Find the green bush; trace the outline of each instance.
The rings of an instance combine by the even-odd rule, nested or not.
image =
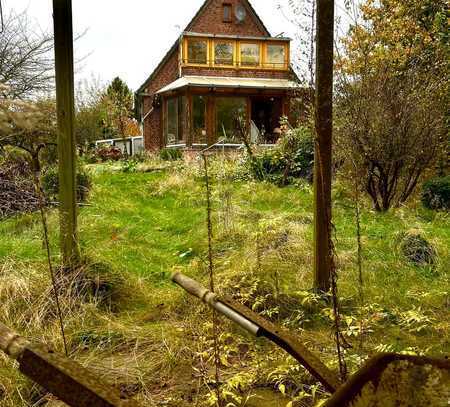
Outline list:
[[[445,177],[435,178],[430,180],[425,183],[423,187],[421,200],[423,204],[426,208],[437,210],[450,210],[450,175]]]
[[[312,181],[314,158],[314,143],[312,135],[309,129],[305,127],[300,127],[285,132],[277,145],[272,149],[264,151],[256,155],[253,159],[249,158],[251,172],[256,179],[269,181],[281,185],[292,184],[296,179],[303,178]]]
[[[161,150],[159,154],[161,159],[165,161],[174,161],[179,160],[183,157],[183,153],[182,150],[174,148],[166,148]]]
[[[57,199],[59,191],[59,176],[57,167],[51,167],[47,169],[42,177],[42,187],[46,196],[52,199]],[[90,189],[92,185],[91,178],[88,173],[80,169],[77,174],[77,198],[78,202],[82,202],[86,200]]]
[[[127,173],[133,173],[137,171],[138,161],[133,158],[133,159],[124,160],[122,163],[122,172]]]

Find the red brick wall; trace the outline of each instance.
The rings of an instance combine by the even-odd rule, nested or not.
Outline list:
[[[289,71],[258,70],[240,69],[207,68],[189,67],[182,67],[182,74],[188,76],[196,75],[199,76],[209,76],[232,77],[255,78],[283,79],[289,79],[291,75]]]
[[[206,10],[193,21],[188,27],[186,31],[191,31],[201,33],[210,33],[236,35],[259,36],[267,36],[267,33],[258,25],[251,12],[250,9],[247,9],[247,16],[245,22],[242,24],[237,24],[235,21],[234,11],[237,4],[240,3],[247,7],[246,2],[238,0],[212,0]],[[232,17],[232,23],[223,23],[223,4],[225,3],[232,4],[233,8]]]
[[[164,66],[160,69],[144,91],[145,93],[151,95],[143,97],[143,104],[144,108],[143,113],[145,116],[150,110],[155,92],[177,79],[179,73],[178,46],[176,50],[171,56]],[[146,119],[144,123],[144,138],[145,148],[148,150],[156,150],[163,147],[163,140],[162,107],[160,107],[155,109]]]
[[[189,31],[203,33],[223,34],[266,37],[267,33],[263,29],[257,22],[250,9],[247,9],[247,16],[244,24],[237,24],[234,15],[235,7],[241,0],[212,0],[209,5],[185,30]],[[144,93],[151,95],[143,97],[143,115],[147,114],[151,108],[153,97],[156,91],[167,85],[175,80],[179,77],[179,48],[177,47],[167,61],[164,66],[160,69],[144,91]],[[200,75],[273,78],[280,79],[289,77],[289,72],[260,71],[252,70],[218,69],[212,69],[185,67],[182,72],[183,75]],[[155,109],[147,118],[144,123],[144,142],[147,150],[156,150],[163,147],[163,138],[162,107]],[[223,3],[232,4],[233,8],[232,17],[232,23],[223,23]],[[246,2],[240,3],[247,7]]]

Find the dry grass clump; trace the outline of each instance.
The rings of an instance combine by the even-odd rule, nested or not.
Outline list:
[[[146,338],[141,328],[132,323],[123,322],[121,311],[129,305],[131,292],[135,301],[145,301],[146,294],[142,282],[129,276],[126,280],[117,273],[112,272],[104,265],[92,262],[81,267],[69,276],[57,276],[61,307],[68,346],[71,357],[90,367],[102,377],[114,384],[126,393],[144,391],[142,380],[147,371],[152,371],[154,367],[148,361],[149,354],[157,351],[156,341]],[[43,343],[62,353],[63,345],[56,310],[55,298],[49,275],[45,267],[34,264],[20,263],[8,258],[0,267],[0,300],[2,307],[1,322],[12,328],[29,339]],[[33,386],[17,372],[15,364],[1,355],[0,373],[1,381],[0,406],[8,406],[29,405],[29,401],[37,397]]]
[[[145,279],[129,275],[125,278],[101,264],[91,262],[81,267],[69,277],[58,275],[58,285],[66,335],[71,358],[86,366],[100,378],[110,383],[126,397],[133,397],[146,406],[160,406],[163,400],[173,400],[172,406],[191,405],[193,394],[199,391],[196,386],[192,385],[192,365],[197,353],[204,351],[202,342],[197,347],[192,343],[197,340],[203,321],[198,302],[185,296],[177,290],[170,297],[163,288],[150,290]],[[44,266],[35,264],[26,264],[9,259],[0,266],[0,301],[2,305],[1,321],[29,339],[43,343],[63,354],[63,348],[51,281]],[[31,383],[19,373],[15,363],[0,354],[0,407],[39,405],[60,406],[59,402]],[[193,315],[185,315],[186,305],[193,310]],[[165,297],[163,304],[160,297]]]

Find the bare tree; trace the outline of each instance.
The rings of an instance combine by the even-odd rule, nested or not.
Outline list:
[[[8,147],[18,148],[28,153],[31,166],[34,172],[38,174],[41,170],[40,157],[40,153],[49,148],[56,146],[56,108],[53,100],[44,99],[34,102],[12,99],[7,96],[7,89],[0,87],[0,149]]]
[[[0,35],[0,83],[8,85],[10,92],[10,96],[14,98],[25,98],[34,95],[47,93],[55,87],[53,82],[54,74],[54,62],[52,53],[53,47],[53,38],[51,34],[39,30],[30,20],[25,12],[17,14],[12,12],[4,18],[4,27],[3,31]]]
[[[390,207],[404,203],[413,192],[425,170],[431,167],[433,162],[443,151],[443,142],[446,131],[444,116],[442,95],[439,91],[443,84],[439,78],[418,76],[413,73],[399,77],[394,76],[386,69],[380,69],[376,72],[352,82],[342,82],[339,87],[337,124],[338,154],[351,157],[356,166],[364,188],[371,198],[377,211],[387,211]]]
[[[298,58],[292,62],[295,70],[299,75],[301,80],[312,88],[314,87],[315,77],[315,56],[316,40],[315,36],[316,22],[316,0],[293,0],[281,1],[279,0],[277,6],[280,11],[287,21],[294,26],[297,30],[295,35],[295,39],[298,44],[297,54]]]

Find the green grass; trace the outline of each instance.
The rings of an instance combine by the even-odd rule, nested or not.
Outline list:
[[[161,172],[126,174],[106,169],[93,171],[94,185],[88,204],[80,209],[79,224],[81,248],[88,258],[107,263],[128,280],[140,282],[134,289],[145,292],[145,300],[135,301],[133,292],[125,302],[126,306],[108,322],[99,313],[84,322],[73,323],[72,337],[77,337],[93,330],[116,330],[127,336],[137,333],[176,342],[189,340],[177,328],[186,317],[196,321],[203,318],[196,308],[188,313],[181,305],[185,300],[180,290],[169,283],[170,272],[179,269],[206,282],[205,262],[207,247],[206,220],[204,189],[196,164],[187,165],[177,164]],[[387,345],[395,351],[413,350],[437,356],[450,353],[449,332],[449,287],[448,272],[450,268],[450,218],[447,213],[435,213],[424,209],[417,203],[382,214],[372,211],[368,201],[363,200],[362,224],[364,292],[366,304],[396,316],[374,325],[374,332],[366,337],[368,352],[380,345]],[[237,280],[255,275],[270,285],[275,272],[279,275],[281,291],[291,296],[312,287],[312,240],[313,236],[312,211],[312,188],[307,185],[279,188],[273,185],[242,180],[229,181],[213,179],[213,208],[215,261],[219,284],[223,289],[246,292],[245,286],[233,283]],[[339,293],[343,300],[345,315],[357,315],[358,297],[354,208],[351,194],[340,183],[334,187],[334,219],[339,270]],[[45,275],[45,255],[42,244],[42,234],[38,215],[20,216],[0,222],[0,263],[23,269],[30,267]],[[435,246],[439,256],[435,269],[411,265],[401,255],[398,244],[401,234],[412,229],[417,230]],[[332,348],[330,326],[319,314],[303,325],[303,335],[309,340]],[[143,324],[142,319],[158,303],[169,304],[169,312],[165,319]],[[49,215],[53,258],[57,263],[58,222],[56,210],[52,210]],[[403,315],[410,311],[428,318],[424,329],[416,330],[420,324],[402,325]],[[180,363],[190,367],[191,360],[170,351],[164,356],[176,370],[178,355]],[[256,266],[256,242],[257,230],[264,247],[260,271]],[[270,241],[286,237],[277,249],[270,246]],[[220,168],[220,162],[212,165]],[[222,175],[220,170],[212,173]]]

